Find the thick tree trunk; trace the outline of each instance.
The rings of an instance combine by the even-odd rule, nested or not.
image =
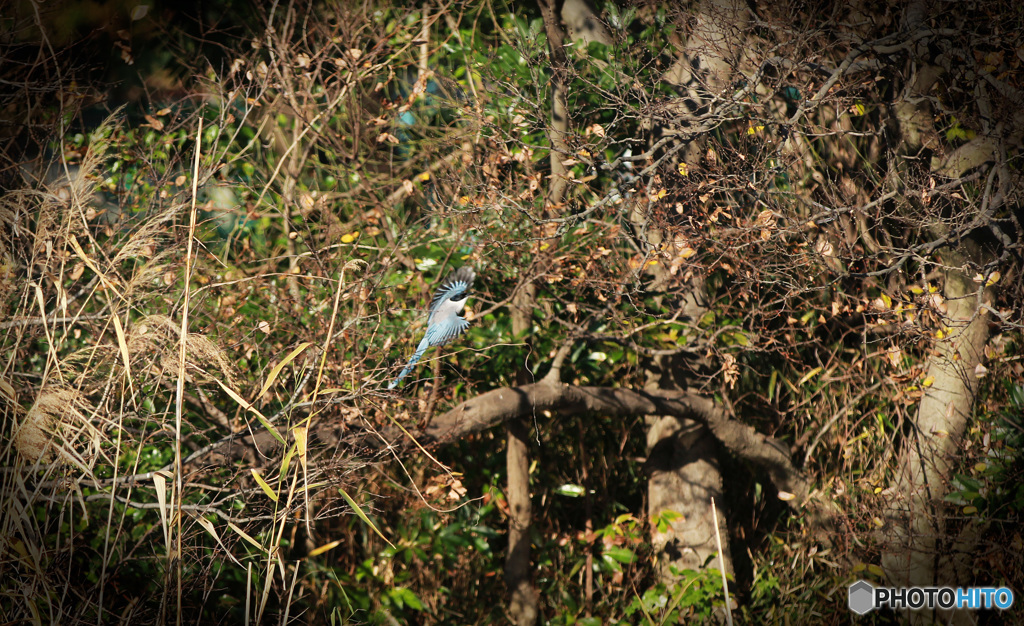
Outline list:
[[[532,517],[532,505],[529,480],[529,454],[528,447],[529,427],[524,419],[520,418],[509,422],[507,426],[507,446],[506,459],[508,478],[507,498],[509,509],[509,544],[505,567],[505,578],[510,594],[509,611],[517,625],[526,626],[536,623],[539,612],[539,600],[531,579],[531,546],[530,533]]]
[[[529,471],[529,425],[525,417],[518,417],[508,421],[506,428],[507,445],[506,454],[507,478],[508,482],[506,495],[509,508],[509,543],[505,566],[505,579],[509,594],[509,613],[517,626],[529,626],[537,622],[539,614],[539,597],[532,584],[531,567],[531,544],[532,506]],[[512,328],[516,337],[525,339],[531,325],[532,313],[535,302],[535,290],[532,285],[527,285],[513,298],[512,315]],[[520,385],[528,383],[529,371],[524,365],[516,374],[517,381]]]
[[[539,597],[532,584],[530,539],[532,519],[532,507],[529,478],[529,437],[530,425],[523,417],[508,422],[507,431],[506,463],[508,475],[509,533],[509,548],[506,556],[505,577],[510,596],[509,611],[517,626],[528,626],[536,623],[539,616]],[[548,0],[541,3],[552,66],[552,113],[548,136],[551,148],[549,159],[551,174],[546,198],[545,215],[555,211],[563,201],[567,188],[567,168],[563,163],[568,152],[566,138],[569,128],[569,113],[566,93],[567,77],[567,64],[563,47],[564,33],[558,19],[557,0]],[[532,314],[536,304],[536,290],[532,283],[527,283],[512,299],[512,330],[517,339],[526,341],[532,325]],[[522,386],[530,382],[530,373],[525,364],[516,375],[517,383]],[[533,252],[540,254],[539,245]]]
[[[974,368],[982,362],[984,347],[988,339],[988,313],[980,307],[978,285],[957,268],[964,259],[958,254],[949,254],[946,262],[954,267],[946,271],[944,295],[948,309],[943,339],[936,342],[933,356],[928,362],[927,377],[933,381],[926,391],[900,454],[895,482],[889,492],[886,534],[887,551],[883,554],[882,564],[891,584],[898,586],[966,586],[972,582],[958,579],[955,555],[949,548],[956,539],[947,532],[945,520],[950,508],[944,501],[972,410],[978,383]],[[970,615],[956,615],[953,623],[970,623]],[[914,619],[928,621],[934,617],[914,613]]]
[[[717,552],[711,507],[711,497],[722,507],[722,481],[714,438],[704,424],[685,418],[650,415],[648,419],[649,478],[648,485],[648,516],[653,519],[669,510],[681,514],[664,533],[652,529],[652,542],[657,554],[657,575],[661,582],[670,585],[676,581],[673,569],[700,569]],[[729,83],[733,75],[732,63],[741,55],[743,34],[747,20],[745,4],[733,0],[706,0],[700,3],[695,27],[677,61],[664,76],[664,80],[686,91],[686,98],[679,98],[677,119],[684,121],[679,129],[673,124],[654,130],[666,135],[683,130],[697,108],[713,105],[715,93]],[[678,303],[691,321],[699,320],[705,311],[703,277],[693,276],[684,299]],[[673,237],[650,224],[643,206],[635,205],[630,218],[646,234],[651,251],[662,249],[666,241],[672,242]],[[668,359],[659,359],[662,371],[648,371],[648,387],[685,386],[685,382],[675,380],[663,370],[672,366]],[[662,262],[650,267],[652,290],[661,291],[672,278]],[[702,141],[693,139],[682,153],[687,164],[696,165],[702,152]],[[722,532],[725,571],[733,570],[726,533]]]
[[[978,537],[960,536],[946,525],[951,507],[944,500],[960,455],[963,436],[968,427],[978,387],[976,368],[982,363],[985,346],[989,338],[989,314],[984,305],[992,305],[995,294],[970,278],[968,266],[981,267],[992,258],[972,240],[970,233],[953,237],[946,227],[934,229],[936,241],[951,239],[938,254],[944,268],[944,313],[927,365],[926,380],[930,381],[901,447],[892,486],[886,491],[887,524],[882,533],[882,564],[891,586],[969,586],[975,581],[967,580],[966,552]],[[940,149],[928,94],[945,69],[929,55],[928,38],[921,38],[915,50],[917,69],[894,108],[902,136],[902,153],[915,155],[923,148]],[[986,162],[996,161],[1002,190],[981,200],[990,212],[1005,201],[1010,173],[998,165],[1000,138],[985,134],[946,154],[934,154],[931,165],[933,176],[955,179]],[[908,5],[903,24],[910,33],[927,27],[930,3],[919,0]],[[908,617],[916,623],[940,622],[959,624],[974,623],[974,617],[964,612],[938,615],[923,611],[909,613]]]
[[[659,532],[657,528],[652,528],[652,545],[658,556],[655,574],[663,581],[674,580],[673,567],[679,570],[699,570],[717,550],[713,517],[709,512],[711,497],[718,503],[722,502],[722,483],[715,440],[708,429],[697,421],[669,416],[649,418],[648,445],[650,451],[647,464],[649,473],[648,486],[648,516],[653,519],[667,511],[679,513],[682,517],[671,522],[666,533]],[[732,569],[725,532],[723,536],[723,554],[727,571]]]

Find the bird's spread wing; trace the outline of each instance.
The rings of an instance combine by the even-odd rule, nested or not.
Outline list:
[[[437,321],[429,326],[426,334],[426,338],[431,346],[439,347],[448,343],[460,335],[469,327],[470,323],[465,319],[454,314],[452,314],[441,320]]]
[[[475,274],[472,268],[466,266],[451,273],[442,283],[435,294],[431,305],[426,337],[431,346],[442,346],[457,337],[468,328],[469,322],[459,315],[475,278]]]
[[[475,278],[475,272],[470,266],[464,266],[451,273],[441,284],[436,291],[430,306],[430,314],[432,317],[441,304],[447,300],[460,300],[465,298],[468,291],[472,286]]]

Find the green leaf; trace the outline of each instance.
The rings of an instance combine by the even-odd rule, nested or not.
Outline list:
[[[339,491],[351,508],[360,518],[366,524],[379,536],[393,548],[395,547],[382,533],[373,523],[354,500],[347,493],[344,489],[339,487]]]
[[[283,446],[288,446],[284,439],[270,423],[258,410],[245,400],[236,392],[230,388],[218,379],[215,379],[224,391],[237,403],[244,408],[252,412],[260,422]]]
[[[400,607],[403,603],[406,606],[415,610],[423,610],[423,605],[421,601],[415,593],[405,587],[398,587],[391,590],[391,596],[400,602]]]
[[[555,489],[555,494],[571,497],[580,497],[585,494],[585,490],[582,486],[574,484],[563,484]]]
[[[636,558],[635,552],[627,548],[619,546],[611,546],[604,549],[603,554],[606,556],[611,558],[620,563],[629,564],[633,563]]]
[[[302,352],[311,345],[311,342],[304,342],[299,345],[271,370],[263,386],[257,395],[257,399],[261,397],[265,394],[276,379],[284,367],[294,359]]]
[[[654,521],[659,531],[663,533],[667,531],[671,523],[678,520],[683,519],[684,516],[678,512],[670,509],[666,509],[654,517]]]

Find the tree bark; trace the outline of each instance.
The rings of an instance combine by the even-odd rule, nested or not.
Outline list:
[[[707,426],[686,416],[649,415],[647,440],[649,449],[648,516],[653,520],[668,510],[681,514],[664,533],[652,529],[652,542],[658,557],[657,575],[660,581],[669,585],[677,579],[672,570],[699,569],[717,552],[710,498],[715,498],[720,510],[725,508],[716,446]],[[700,3],[695,27],[677,60],[662,79],[686,91],[686,98],[678,98],[674,119],[655,130],[655,134],[671,134],[688,126],[697,110],[713,104],[715,93],[727,85],[733,75],[732,65],[742,52],[741,37],[746,25],[746,6],[734,0],[706,0]],[[706,311],[703,276],[694,275],[679,305],[691,321],[699,320]],[[656,251],[666,248],[666,237],[662,230],[649,223],[646,206],[635,202],[629,218],[646,234],[649,250]],[[670,359],[659,357],[647,373],[648,388],[685,385],[671,374],[673,365]],[[662,262],[650,267],[652,291],[661,291],[673,277]],[[700,162],[703,141],[692,139],[682,152],[683,160],[691,166]],[[723,533],[723,564],[727,571],[733,570],[727,533]],[[671,251],[676,242],[668,241],[667,248]]]
[[[510,594],[509,611],[516,624],[524,626],[536,623],[539,613],[539,599],[531,579],[531,547],[530,534],[532,518],[532,503],[530,495],[528,438],[529,426],[523,417],[508,421],[506,430],[507,436],[506,462],[508,478],[507,497],[509,509],[509,544],[505,567],[505,578]]]
[[[649,453],[647,467],[649,472],[648,489],[648,513],[652,520],[666,511],[678,512],[682,517],[671,522],[664,533],[652,526],[652,546],[659,557],[656,564],[656,576],[663,581],[675,580],[676,576],[671,570],[700,570],[705,564],[709,556],[717,553],[713,516],[707,514],[711,498],[722,503],[722,483],[715,441],[708,428],[696,420],[667,416],[654,417],[647,434]],[[723,533],[723,557],[727,571],[733,569]]]
[[[939,252],[944,270],[944,314],[927,365],[926,379],[930,381],[900,449],[893,484],[886,492],[887,524],[882,531],[882,565],[892,586],[969,586],[973,581],[964,579],[966,551],[977,538],[957,536],[946,527],[950,507],[945,501],[978,390],[977,366],[981,364],[989,336],[987,307],[994,302],[994,290],[984,288],[969,277],[968,266],[980,267],[993,258],[966,233],[954,238],[945,226],[931,233],[939,240],[952,239],[947,250]],[[936,152],[931,161],[932,175],[957,179],[969,170],[999,158],[1000,139],[993,134],[982,135],[947,154],[941,154],[927,93],[943,70],[939,65],[929,64],[927,38],[918,42],[916,63],[920,68],[906,87],[903,100],[893,108],[900,123],[904,153],[912,154],[931,144]],[[957,624],[973,623],[973,617],[965,612],[934,614],[922,610],[907,615],[916,624],[935,620]],[[912,2],[905,14],[905,26],[911,31],[926,27],[928,2]],[[1005,191],[980,199],[990,215],[1006,198]],[[1009,174],[1003,166],[999,172],[1001,187],[1009,187]],[[981,214],[974,219],[983,227],[986,218]]]
[[[509,535],[509,548],[506,556],[505,577],[510,596],[509,612],[518,626],[528,626],[535,623],[539,616],[539,597],[532,584],[531,569],[530,531],[532,522],[532,503],[530,498],[528,441],[530,426],[523,415],[507,424],[506,468],[508,473]],[[568,183],[566,166],[562,164],[568,153],[566,138],[569,128],[569,115],[566,91],[568,71],[564,48],[564,33],[559,22],[556,0],[548,0],[540,2],[549,48],[552,71],[551,121],[548,131],[550,147],[549,163],[551,171],[544,210],[545,216],[556,211],[563,201]],[[512,300],[512,328],[516,339],[527,342],[532,326],[532,314],[536,304],[536,287],[528,281]],[[516,379],[519,386],[529,383],[531,374],[526,364],[517,372]],[[541,253],[539,245],[534,248],[535,255]]]
[[[901,451],[894,485],[888,491],[888,524],[885,530],[887,549],[882,558],[883,567],[891,583],[897,586],[963,586],[971,582],[958,579],[954,555],[945,548],[951,544],[945,521],[949,506],[942,500],[949,491],[949,484],[972,409],[978,385],[975,368],[982,362],[984,347],[988,339],[988,313],[980,307],[978,286],[957,267],[964,259],[959,253],[947,254],[947,263],[954,266],[946,271],[944,292],[948,313],[943,325],[947,328],[944,338],[936,342],[933,356],[928,362],[927,377],[933,381],[926,391]],[[962,614],[954,617],[953,623],[971,623],[970,615]],[[916,621],[934,619],[917,613],[911,617]],[[991,292],[982,298],[990,301]],[[948,615],[941,621],[950,622]]]
[[[586,0],[565,0],[561,10],[561,17],[568,30],[570,38],[574,41],[582,40],[587,46],[592,42],[597,42],[609,46],[613,43],[612,37],[604,25],[597,17],[591,4]]]

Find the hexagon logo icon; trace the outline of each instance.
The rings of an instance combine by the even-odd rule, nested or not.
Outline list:
[[[850,610],[859,615],[863,615],[874,609],[874,589],[871,584],[863,580],[859,580],[848,587],[848,605]]]

